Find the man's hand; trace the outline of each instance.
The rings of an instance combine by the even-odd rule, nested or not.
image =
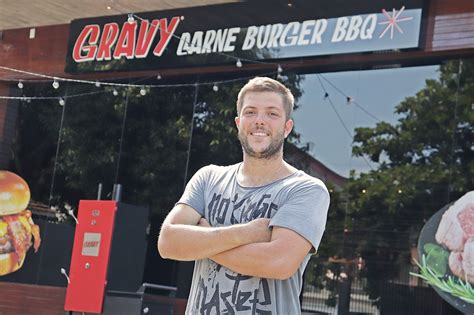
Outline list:
[[[204,227],[211,227],[211,226],[207,220],[203,217],[202,216],[198,222],[197,226]]]

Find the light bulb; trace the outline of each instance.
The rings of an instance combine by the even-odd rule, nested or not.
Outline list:
[[[128,23],[133,23],[134,21],[133,13],[129,13],[128,16]]]
[[[280,64],[279,66],[278,64],[277,71],[279,74],[283,72],[283,70]]]
[[[55,78],[52,84],[52,85],[54,89],[58,89],[59,87],[59,83]]]
[[[141,88],[140,90],[140,94],[143,96],[147,95],[146,94],[146,92],[145,88]]]
[[[213,87],[213,91],[217,92],[219,89],[218,85],[216,84],[214,84]]]
[[[17,86],[18,86],[19,89],[23,89],[24,85],[23,85],[22,81],[19,81]]]
[[[95,84],[96,87],[100,87],[101,85],[102,84],[98,81],[96,81]]]
[[[113,91],[113,95],[116,96],[118,95],[118,92],[115,88]]]
[[[65,100],[62,98],[59,99],[59,104],[62,106],[66,105],[65,104]]]
[[[242,63],[240,59],[237,59],[236,63],[236,67],[241,68],[242,67]]]
[[[161,80],[162,78],[161,74],[158,73],[156,77],[158,79],[156,80]]]

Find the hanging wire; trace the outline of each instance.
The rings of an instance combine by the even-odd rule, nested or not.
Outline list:
[[[351,140],[353,140],[353,136],[344,122],[344,121],[338,112],[332,101],[332,100],[323,83],[320,78],[320,74],[317,74],[317,77],[320,84],[325,94],[325,99],[328,100],[328,101],[346,132]],[[368,161],[364,155],[361,156],[365,162],[369,167],[371,170],[375,170],[372,166]]]
[[[198,95],[199,90],[199,86],[197,82],[195,85],[194,99],[193,102],[193,109],[191,121],[190,134],[188,145],[187,157],[186,162],[184,178],[184,182],[183,191],[185,190],[187,182],[187,179],[189,166],[191,151],[192,139],[194,127],[194,121]]]
[[[50,187],[49,200],[49,208],[51,208],[52,204],[52,203],[55,181],[57,167],[57,163],[59,155],[60,147],[62,139],[62,134],[65,115],[67,104],[67,100],[62,107],[62,111],[59,130],[55,156],[51,183]],[[66,100],[67,98],[68,91],[69,85],[66,85],[65,95],[64,95],[63,99]]]
[[[96,81],[88,80],[82,80],[58,77],[51,76],[27,71],[5,67],[0,65],[0,69],[26,74],[31,76],[44,77],[50,80],[39,81],[41,82],[50,81],[54,79],[61,81],[95,85]],[[108,86],[124,87],[143,88],[144,86],[148,88],[156,88],[179,87],[186,87],[193,86],[197,83],[168,84],[153,84],[149,85],[137,84],[129,84],[109,82],[101,81],[101,85]],[[255,75],[246,76],[237,78],[219,81],[200,82],[199,85],[205,86],[209,85],[230,83],[237,82],[250,79],[255,77]],[[0,99],[28,99],[28,97],[20,97],[0,96]],[[261,76],[268,76],[276,74],[279,71],[275,70],[259,74]],[[19,81],[18,79],[2,80],[0,78],[0,81],[9,82],[15,82]],[[141,79],[137,82],[145,80],[148,78],[155,77],[155,75],[149,77]],[[91,94],[96,93],[103,93],[103,91],[98,91],[94,92],[91,92]],[[287,68],[288,71],[294,68]]]
[[[130,90],[128,88],[126,93],[124,110],[122,122],[119,149],[117,161],[116,171],[115,175],[114,184],[118,184],[118,180],[120,165],[122,152],[124,139],[125,126],[127,115],[127,111],[128,107]]]
[[[97,91],[93,92],[83,93],[67,95],[60,97],[62,96],[50,97],[40,97],[32,96],[34,97],[22,96],[0,96],[0,99],[24,100],[60,100],[58,99],[62,98],[65,100],[71,98],[75,98],[85,96],[107,93],[109,91]]]
[[[354,104],[365,113],[372,118],[378,122],[381,122],[381,120],[371,113],[366,109],[350,96],[343,91],[334,84],[323,75],[322,74],[318,74],[318,76],[319,76],[335,89],[337,91],[347,99],[349,100],[350,99],[351,104]]]

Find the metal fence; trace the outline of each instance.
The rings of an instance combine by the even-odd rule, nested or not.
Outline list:
[[[435,291],[408,273],[417,271],[415,266],[400,268],[400,274],[394,279],[384,279],[382,274],[377,283],[371,285],[377,287],[379,293],[371,297],[368,292],[370,291],[367,278],[364,274],[364,268],[356,262],[344,261],[331,262],[321,261],[314,257],[310,260],[305,274],[303,291],[300,298],[303,312],[314,314],[363,315],[453,315],[462,314],[440,298]]]

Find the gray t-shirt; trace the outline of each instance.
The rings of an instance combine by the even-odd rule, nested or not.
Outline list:
[[[324,232],[329,204],[329,195],[325,186],[320,180],[310,176],[302,171],[298,171],[286,177],[260,187],[243,187],[236,181],[236,175],[241,163],[225,167],[210,165],[199,170],[189,182],[182,197],[178,202],[191,206],[215,227],[248,222],[257,218],[271,218],[270,225],[288,228],[298,233],[311,243],[316,251]],[[186,314],[300,314],[299,295],[301,291],[303,273],[310,257],[309,253],[293,276],[285,280],[280,280],[248,276],[237,273],[208,259],[196,260]]]

